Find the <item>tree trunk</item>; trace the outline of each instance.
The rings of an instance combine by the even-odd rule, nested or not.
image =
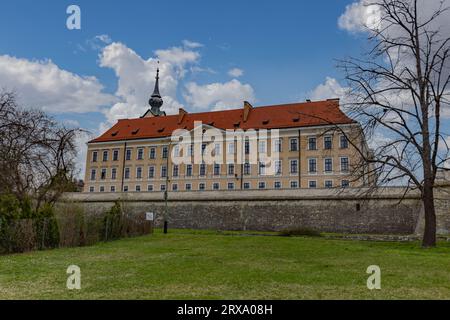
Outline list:
[[[425,184],[423,192],[422,199],[424,206],[425,223],[424,234],[422,243],[422,247],[427,248],[436,247],[436,219],[434,199],[434,191],[432,186],[426,185]]]

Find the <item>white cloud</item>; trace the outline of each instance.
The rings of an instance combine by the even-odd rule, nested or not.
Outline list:
[[[328,99],[337,98],[344,99],[347,91],[346,88],[342,87],[336,79],[327,76],[325,83],[319,85],[308,94],[309,98],[313,100],[324,100]]]
[[[14,90],[18,93],[19,102],[25,106],[40,108],[48,112],[60,113],[71,112],[81,113],[86,112],[97,111],[102,106],[110,105],[117,100],[114,96],[103,92],[104,86],[94,77],[86,77],[75,74],[65,70],[61,69],[50,60],[34,61],[4,55],[0,57],[0,87],[10,90]]]
[[[188,40],[183,40],[182,43],[185,48],[194,49],[198,48],[203,47],[203,44],[196,42]]]
[[[344,14],[340,16],[338,21],[338,25],[341,29],[346,30],[352,32],[358,32],[365,31],[367,27],[372,28],[376,28],[380,21],[381,17],[381,13],[378,7],[374,5],[369,5],[369,1],[365,0],[361,0],[361,1],[353,3],[347,6]]]
[[[121,43],[113,43],[104,48],[100,56],[100,65],[114,70],[118,79],[118,88],[116,92],[116,96],[120,97],[121,101],[115,104],[109,109],[105,110],[105,114],[109,125],[121,118],[131,118],[141,116],[149,107],[147,102],[153,90],[155,81],[156,70],[158,66],[157,60],[160,60],[160,91],[163,96],[164,104],[162,108],[168,114],[177,112],[179,108],[184,106],[177,100],[177,90],[178,84],[185,74],[187,65],[196,62],[200,56],[197,52],[176,47],[165,50],[158,50],[155,52],[156,56],[151,58],[145,59],[140,56],[134,51]]]
[[[236,68],[234,68],[228,71],[228,75],[231,75],[229,76],[237,78],[243,76],[244,72],[242,69]]]
[[[235,79],[225,83],[214,83],[203,85],[198,85],[197,83],[191,82],[186,85],[186,91],[184,95],[186,102],[190,104],[193,108],[198,109],[205,110],[209,109],[218,110],[240,107],[244,100],[251,101],[255,101],[254,90],[249,84],[243,84],[239,81]]]

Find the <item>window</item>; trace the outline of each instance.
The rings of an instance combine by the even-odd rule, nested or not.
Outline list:
[[[228,154],[235,154],[235,144],[236,143],[232,142],[228,144]]]
[[[259,162],[258,170],[258,174],[261,175],[265,175],[266,171],[266,169],[265,171],[266,167],[265,163],[261,162]]]
[[[108,151],[103,151],[102,161],[105,162],[109,161],[108,160]]]
[[[309,188],[317,188],[317,181],[309,181]]]
[[[308,162],[309,166],[309,173],[317,173],[317,160],[314,158],[311,159],[310,158]]]
[[[341,187],[343,188],[347,188],[351,185],[350,184],[349,180],[342,180],[341,183]]]
[[[324,139],[324,149],[327,150],[331,150],[332,148],[332,136],[325,136]]]
[[[148,178],[151,179],[155,177],[155,168],[154,166],[150,166],[148,169]]]
[[[110,192],[116,192],[116,190],[115,186],[111,186],[110,188]]]
[[[173,165],[173,174],[172,172],[173,177],[178,177],[179,175],[179,166],[177,165]]]
[[[131,160],[132,152],[132,150],[131,149],[127,149],[126,152],[126,160],[129,161]]]
[[[93,193],[95,190],[95,189],[92,185],[89,189],[89,192]]]
[[[117,168],[112,168],[111,171],[111,178],[112,180],[116,180],[117,178]]]
[[[144,156],[144,150],[143,148],[139,148],[137,154],[137,160],[143,160]]]
[[[114,150],[113,153],[113,161],[118,161],[119,155],[119,150]]]
[[[249,182],[245,182],[243,185],[244,189],[246,189],[246,190],[250,189],[250,185],[251,186]]]
[[[147,191],[150,192],[154,191],[154,186],[152,185],[147,185]]]
[[[264,182],[259,182],[258,187],[260,189],[265,189],[266,187],[266,183]]]
[[[282,139],[279,138],[279,139],[274,140],[274,152],[279,153],[283,152],[282,151]]]
[[[91,181],[95,181],[96,179],[96,169],[92,169],[91,172],[90,179]]]
[[[193,168],[191,164],[187,164],[189,165],[186,165],[186,175],[187,177],[191,177],[193,173]]]
[[[324,184],[325,188],[332,188],[333,186],[333,184],[332,180],[325,180],[325,183]]]
[[[246,162],[244,165],[244,175],[251,175],[251,166],[249,162]]]
[[[292,138],[294,139],[290,139],[290,151],[298,151],[298,139],[296,138]]]
[[[172,191],[178,191],[178,184],[172,184]]]
[[[200,165],[199,175],[203,177],[206,176],[206,164],[203,163],[201,164]]]
[[[180,150],[179,145],[176,145],[174,148],[173,152],[175,157],[177,158],[180,157]]]
[[[204,155],[206,150],[207,144],[202,144],[202,155]]]
[[[126,179],[130,179],[130,168],[125,168],[125,172],[124,177]]]
[[[142,179],[142,167],[137,167],[136,170],[136,179]]]
[[[141,192],[141,186],[140,185],[136,185],[135,190],[137,192]]]
[[[228,183],[228,190],[234,190],[234,183]]]
[[[234,164],[228,164],[228,175],[230,175],[230,176],[235,174],[235,168]]]
[[[324,169],[325,173],[332,173],[333,171],[333,167],[332,158],[325,158],[324,161]]]
[[[216,176],[220,176],[221,166],[220,164],[214,164],[214,175]]]
[[[277,175],[281,175],[282,173],[282,161],[280,160],[276,160],[275,163],[275,174]]]
[[[194,152],[194,145],[192,144],[190,144],[188,150],[188,156],[192,156]]]
[[[258,152],[261,153],[266,153],[267,150],[266,145],[266,141],[259,141],[258,144]]]
[[[213,190],[219,190],[220,188],[220,184],[218,183],[213,183]]]
[[[274,188],[277,189],[281,189],[282,185],[280,181],[275,181],[274,184]]]
[[[308,138],[308,150],[317,150],[317,139],[315,137],[312,137]]]
[[[192,189],[192,184],[188,183],[185,185],[185,190],[187,191],[191,191]]]
[[[150,159],[156,159],[156,149],[155,147],[151,147],[150,149],[149,156]]]
[[[162,157],[163,159],[167,159],[168,157],[168,147],[166,146],[165,145],[162,149]]]
[[[107,176],[107,170],[108,169],[104,168],[102,169],[101,170],[101,180],[105,180]]]
[[[349,170],[349,159],[346,157],[342,157],[341,160],[341,172],[348,172]]]
[[[166,178],[167,176],[167,168],[164,164],[164,166],[161,166],[161,176],[162,178]]]
[[[92,156],[92,162],[97,162],[98,157],[98,153],[97,151],[93,151]]]
[[[206,188],[206,184],[204,183],[199,183],[199,189],[200,191],[204,191]]]
[[[340,148],[343,149],[347,149],[349,145],[349,143],[347,137],[345,135],[341,135],[340,138]]]
[[[216,143],[214,147],[214,155],[220,155],[221,151],[221,145],[217,143]]]
[[[100,192],[105,192],[105,187],[104,186],[100,186]]]
[[[124,192],[128,192],[129,189],[128,186],[124,186],[123,189]]]
[[[290,173],[293,174],[297,174],[298,172],[298,161],[296,160],[291,160],[290,163]]]
[[[298,181],[291,181],[290,184],[291,189],[297,189],[298,187]]]
[[[160,187],[160,191],[166,191],[166,185],[165,184],[161,184]]]
[[[244,144],[245,152],[246,155],[250,154],[250,144],[249,139],[246,139]]]

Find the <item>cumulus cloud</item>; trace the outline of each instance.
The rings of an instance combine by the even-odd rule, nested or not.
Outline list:
[[[163,109],[168,113],[175,113],[178,109],[183,106],[177,99],[177,87],[179,82],[183,77],[186,71],[186,66],[197,61],[200,57],[198,52],[177,47],[173,47],[165,50],[157,50],[154,57],[145,59],[140,56],[134,51],[121,43],[115,42],[104,48],[100,56],[100,66],[113,69],[118,79],[118,87],[115,95],[122,100],[104,111],[109,125],[113,123],[118,119],[123,118],[129,118],[141,116],[149,107],[147,103],[148,99],[154,88],[156,69],[160,60],[160,89],[164,102]]]
[[[374,5],[370,5],[368,0],[363,0],[358,2],[353,3],[347,6],[343,15],[341,15],[338,21],[338,25],[341,29],[346,30],[352,32],[359,32],[367,30],[367,28],[376,28],[380,22],[381,17],[381,13],[378,7]]]
[[[229,69],[228,74],[229,76],[237,78],[243,76],[244,72],[242,69],[236,68],[234,68],[230,70]]]
[[[97,111],[103,106],[109,105],[113,103],[117,100],[114,96],[103,92],[104,88],[102,84],[94,77],[82,76],[67,71],[60,68],[50,60],[34,61],[14,57],[7,55],[2,55],[0,58],[0,87],[10,90],[15,90],[18,94],[19,102],[25,106],[40,108],[48,112],[58,113],[73,112],[79,113]]]
[[[186,91],[184,95],[185,100],[195,109],[204,110],[210,109],[215,110],[221,110],[233,108],[241,106],[244,100],[251,101],[255,101],[254,89],[248,84],[243,84],[239,81],[235,79],[225,83],[214,83],[202,85],[192,82],[186,84]]]
[[[313,100],[324,100],[333,98],[337,98],[344,99],[347,91],[347,89],[341,86],[339,82],[335,78],[327,77],[324,83],[320,84],[310,92],[308,96]]]

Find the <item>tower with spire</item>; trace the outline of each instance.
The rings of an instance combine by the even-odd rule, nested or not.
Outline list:
[[[154,90],[149,100],[149,104],[151,107],[150,112],[152,116],[156,117],[161,116],[165,116],[166,114],[165,112],[160,110],[163,104],[163,100],[160,94],[159,89],[159,68],[158,66],[157,71],[156,80]]]

